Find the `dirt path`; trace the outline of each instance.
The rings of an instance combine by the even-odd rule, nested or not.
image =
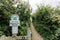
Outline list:
[[[32,36],[32,40],[43,40],[43,38],[38,34],[33,25],[31,21],[31,25],[30,23],[31,27],[29,28],[31,28]]]

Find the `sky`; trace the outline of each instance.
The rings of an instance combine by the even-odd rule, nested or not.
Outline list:
[[[32,12],[35,12],[36,8],[37,10],[37,5],[42,5],[40,4],[44,5],[48,5],[48,4],[52,6],[53,7],[55,7],[59,5],[60,4],[60,0],[29,0],[29,3],[30,4],[32,8]],[[24,1],[28,1],[28,0],[22,0]]]

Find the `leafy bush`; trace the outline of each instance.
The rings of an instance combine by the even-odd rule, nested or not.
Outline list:
[[[44,36],[44,40],[59,40],[60,38],[60,21],[59,16],[60,18],[60,11],[59,13],[60,9],[58,8],[54,8],[50,6],[38,6],[38,8],[34,14],[32,16],[34,25],[37,31],[40,35],[42,35],[43,38]]]
[[[30,19],[29,21],[30,17],[31,10],[28,3],[26,2],[22,2],[21,0],[17,7],[15,7],[13,6],[14,2],[13,4],[14,1],[8,0],[0,0],[0,25],[1,27],[0,32],[2,29],[3,34],[7,35],[7,36],[11,35],[11,27],[9,27],[9,23],[11,15],[15,14],[19,15],[20,21],[20,25],[22,26],[19,27],[19,31],[18,35],[26,35],[26,31],[28,26],[29,28],[29,23]]]

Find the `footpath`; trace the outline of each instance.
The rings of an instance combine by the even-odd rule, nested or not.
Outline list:
[[[32,35],[32,40],[43,40],[43,38],[41,37],[42,36],[38,34],[34,27],[32,22],[31,21],[30,27]]]

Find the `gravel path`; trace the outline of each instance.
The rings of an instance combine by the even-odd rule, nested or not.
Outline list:
[[[30,27],[32,34],[32,40],[43,40],[43,39],[37,32],[34,27],[32,21],[30,25],[32,26]]]
[[[32,40],[43,40],[43,39],[37,32],[34,27],[32,23],[31,24],[31,28],[32,36]]]

